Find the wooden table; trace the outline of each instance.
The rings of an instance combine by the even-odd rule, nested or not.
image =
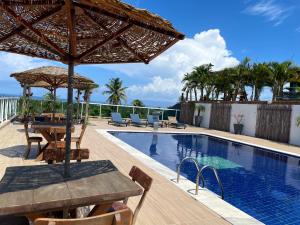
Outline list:
[[[33,122],[31,126],[31,128],[35,129],[37,131],[42,134],[42,135],[45,139],[47,142],[48,143],[44,146],[43,147],[37,158],[37,160],[42,160],[43,156],[43,151],[48,147],[50,143],[55,141],[55,136],[51,131],[51,129],[59,129],[60,131],[57,135],[57,141],[59,141],[63,139],[66,133],[66,125],[65,123],[49,122]],[[73,125],[71,132],[74,132],[75,129]]]
[[[70,209],[83,206],[106,203],[125,199],[132,196],[142,195],[142,189],[130,179],[118,171],[116,167],[108,160],[93,161],[78,163],[71,163],[71,178],[63,178],[63,165],[61,164],[12,167],[8,167],[0,183],[0,216],[5,215],[24,215],[34,213],[55,211],[54,210]]]

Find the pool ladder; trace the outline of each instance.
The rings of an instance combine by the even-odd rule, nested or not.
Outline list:
[[[219,187],[221,191],[221,198],[224,199],[224,189],[222,183],[220,179],[217,171],[214,167],[207,165],[206,165],[202,167],[201,168],[196,158],[190,157],[185,157],[180,163],[177,169],[177,183],[179,183],[180,177],[180,173],[181,167],[184,162],[188,160],[191,160],[195,165],[197,170],[197,174],[195,184],[196,182],[196,187],[195,194],[198,195],[199,189],[199,180],[201,177],[202,184],[202,188],[206,187],[205,186],[205,181],[203,175],[203,171],[207,169],[208,169],[212,170],[214,174],[217,181]]]

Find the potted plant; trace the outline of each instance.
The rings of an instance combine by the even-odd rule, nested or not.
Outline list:
[[[242,134],[243,129],[244,125],[242,123],[244,116],[242,113],[236,113],[238,114],[234,114],[234,118],[236,123],[234,125],[234,133],[237,134]]]
[[[201,123],[202,123],[203,117],[201,114],[201,112],[205,112],[205,107],[202,105],[196,105],[195,107],[197,111],[197,115],[195,117],[195,126],[200,127]]]

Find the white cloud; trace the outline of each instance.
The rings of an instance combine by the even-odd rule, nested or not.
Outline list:
[[[179,42],[174,46],[151,62],[149,65],[138,64],[114,65],[101,65],[102,68],[113,70],[141,80],[148,80],[149,82],[144,85],[133,85],[128,88],[128,98],[139,98],[153,100],[167,99],[171,101],[176,101],[180,95],[182,85],[181,80],[184,74],[191,71],[194,66],[210,63],[214,64],[214,69],[216,70],[237,65],[239,61],[233,57],[231,53],[227,48],[225,40],[221,35],[219,29],[211,29],[197,34],[192,38],[187,38],[184,40]]]
[[[39,59],[17,54],[0,52],[0,64],[1,62],[0,73],[5,76],[0,76],[0,79],[4,80],[11,79],[10,77],[9,79],[9,75],[14,72],[18,72],[30,69],[47,65],[49,65],[49,61]]]
[[[265,17],[268,21],[272,22],[275,26],[277,26],[284,22],[285,19],[290,16],[292,8],[293,7],[286,7],[282,5],[280,5],[273,0],[261,0],[257,2],[257,3],[246,8],[245,12],[251,15],[259,15]]]

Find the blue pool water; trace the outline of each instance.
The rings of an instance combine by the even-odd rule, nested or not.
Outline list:
[[[224,187],[225,202],[226,201],[266,224],[300,224],[300,158],[274,152],[259,148],[204,135],[186,134],[139,133],[123,132],[109,132],[113,135],[171,169],[176,171],[177,167],[181,160],[187,156],[196,157],[202,165],[212,165],[218,169],[219,175]],[[181,174],[195,183],[196,169],[193,163],[187,161],[181,168]],[[204,175],[208,189],[220,194],[220,191],[211,171],[205,171]]]

